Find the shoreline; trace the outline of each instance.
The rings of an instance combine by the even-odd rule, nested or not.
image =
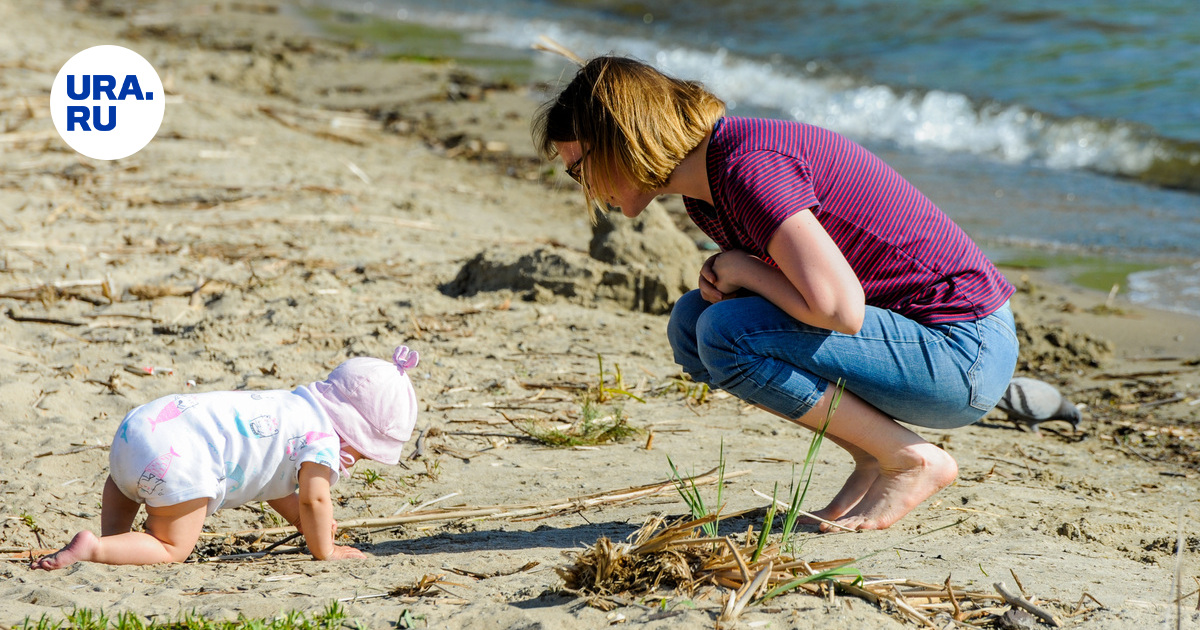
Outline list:
[[[531,75],[537,73],[553,80],[553,73],[538,72],[532,67],[537,63],[523,50],[491,44],[464,44],[470,32],[422,23],[399,20],[324,6],[293,7],[289,9],[318,36],[342,42],[381,60],[450,63],[490,81],[515,84],[532,84]],[[1058,244],[1050,247],[1016,243],[1007,238],[980,240],[997,264],[1018,274],[1034,271],[1045,281],[1108,293],[1116,284],[1118,296],[1130,301],[1130,275],[1141,272],[1163,271],[1194,263],[1195,259],[1177,256],[1158,256],[1145,252],[1090,252],[1071,245]],[[1139,306],[1155,310],[1182,313],[1200,320],[1200,311],[1175,308],[1151,302],[1137,302]],[[423,47],[441,52],[433,56],[419,52]],[[498,58],[486,57],[490,52]]]
[[[723,452],[731,468],[751,473],[730,481],[725,494],[729,512],[766,505],[754,492],[788,484],[810,434],[722,396],[697,403],[681,386],[665,340],[665,317],[623,291],[650,278],[670,287],[700,267],[684,255],[654,268],[634,260],[600,261],[587,256],[592,235],[579,195],[562,171],[534,157],[526,121],[538,102],[528,87],[475,76],[454,64],[386,61],[301,32],[277,2],[214,4],[192,1],[154,4],[92,3],[90,11],[6,5],[0,11],[14,36],[0,45],[0,216],[5,228],[0,285],[0,451],[0,547],[11,550],[62,545],[77,530],[97,527],[108,445],[123,415],[142,401],[187,390],[286,389],[318,379],[349,355],[387,356],[401,342],[422,353],[416,385],[426,437],[422,456],[401,467],[376,466],[335,486],[335,516],[340,520],[383,518],[456,493],[436,505],[451,508],[554,501],[669,479],[668,454],[684,473],[710,469]],[[999,411],[963,430],[921,432],[959,460],[960,479],[889,530],[848,536],[802,532],[805,560],[825,561],[889,549],[857,565],[866,574],[985,589],[1010,571],[1063,618],[1085,591],[1104,603],[1069,621],[1079,628],[1148,627],[1172,618],[1176,530],[1196,531],[1200,438],[1196,430],[1200,319],[1130,305],[1124,298],[1051,282],[1043,272],[1002,269],[1019,290],[1012,305],[1032,343],[1021,354],[1030,371],[1088,406],[1082,436],[1045,427],[1041,435],[1015,430]],[[0,624],[81,608],[173,618],[184,609],[217,619],[320,610],[332,600],[413,587],[426,576],[447,575],[446,590],[346,603],[348,614],[368,627],[388,627],[407,610],[434,627],[601,627],[614,619],[560,589],[563,552],[632,534],[649,516],[681,517],[687,506],[670,494],[649,500],[558,514],[539,520],[460,520],[353,532],[350,540],[372,555],[365,561],[319,564],[303,554],[144,568],[80,565],[58,573],[30,572],[13,551],[0,568]],[[145,150],[125,160],[97,163],[63,146],[41,105],[57,67],[79,48],[102,43],[129,44],[156,66],[171,99],[160,134]],[[599,377],[646,400],[606,400],[596,405],[646,433],[623,442],[582,449],[551,448],[518,431],[508,418],[579,424],[586,392]],[[841,629],[917,627],[863,600],[792,594],[748,608],[741,621]],[[674,616],[659,618],[633,597],[615,613],[649,628],[711,628],[720,609],[719,591],[661,593]],[[829,444],[818,456],[811,502],[827,501],[850,468],[849,458]],[[249,507],[219,512],[206,522],[211,534],[272,527],[271,514]],[[267,543],[228,535],[202,550],[202,557],[259,550]],[[1200,553],[1189,543],[1182,552],[1183,578],[1200,574]],[[971,521],[915,541],[912,537],[965,517]],[[735,537],[757,523],[743,518],[721,532]],[[604,286],[587,279],[606,273],[629,282]],[[138,366],[168,366],[158,376],[138,376]],[[655,239],[684,238],[660,222]]]

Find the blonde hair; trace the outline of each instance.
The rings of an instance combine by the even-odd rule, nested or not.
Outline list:
[[[698,82],[675,79],[644,63],[624,57],[606,56],[592,59],[583,65],[572,80],[557,96],[540,107],[531,122],[535,146],[544,159],[550,160],[557,156],[556,142],[579,142],[585,162],[606,182],[613,182],[613,175],[622,175],[645,192],[663,187],[681,161],[702,142],[725,112],[725,104]],[[580,169],[589,211],[596,205],[596,199],[585,169]]]

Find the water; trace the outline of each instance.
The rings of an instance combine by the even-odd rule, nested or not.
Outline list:
[[[729,103],[731,113],[798,119],[842,132],[875,151],[938,203],[995,257],[1028,258],[1030,251],[1154,266],[1129,278],[1131,298],[1152,305],[1200,315],[1200,16],[1195,0],[1131,3],[1124,0],[1065,0],[1048,6],[1039,0],[979,1],[757,0],[376,0],[368,2],[329,1],[324,4],[358,14],[455,28],[477,43],[523,51],[545,34],[584,56],[611,52],[639,57],[676,76],[699,79]],[[570,71],[555,55],[528,52],[543,78],[554,79]]]

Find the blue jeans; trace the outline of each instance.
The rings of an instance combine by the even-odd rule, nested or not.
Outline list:
[[[803,324],[761,297],[734,298],[710,305],[695,289],[678,300],[671,313],[667,334],[677,363],[694,379],[794,420],[804,415],[819,401],[829,383],[844,378],[846,388],[887,415],[908,424],[937,429],[954,428],[974,423],[993,407],[1007,389],[1019,355],[1014,320],[1008,304],[981,320],[926,326],[889,310],[867,306],[862,329],[853,336]]]

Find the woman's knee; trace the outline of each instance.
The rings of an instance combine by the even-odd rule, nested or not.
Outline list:
[[[668,324],[668,335],[674,345],[675,338],[685,339],[690,338],[694,341],[696,330],[697,321],[703,312],[710,306],[700,295],[699,290],[692,290],[679,298],[672,307]]]
[[[673,350],[675,361],[689,374],[696,378],[704,373],[705,369],[698,353],[697,343],[699,319],[710,305],[701,297],[698,290],[693,290],[677,300],[672,310],[667,328],[668,340]]]

